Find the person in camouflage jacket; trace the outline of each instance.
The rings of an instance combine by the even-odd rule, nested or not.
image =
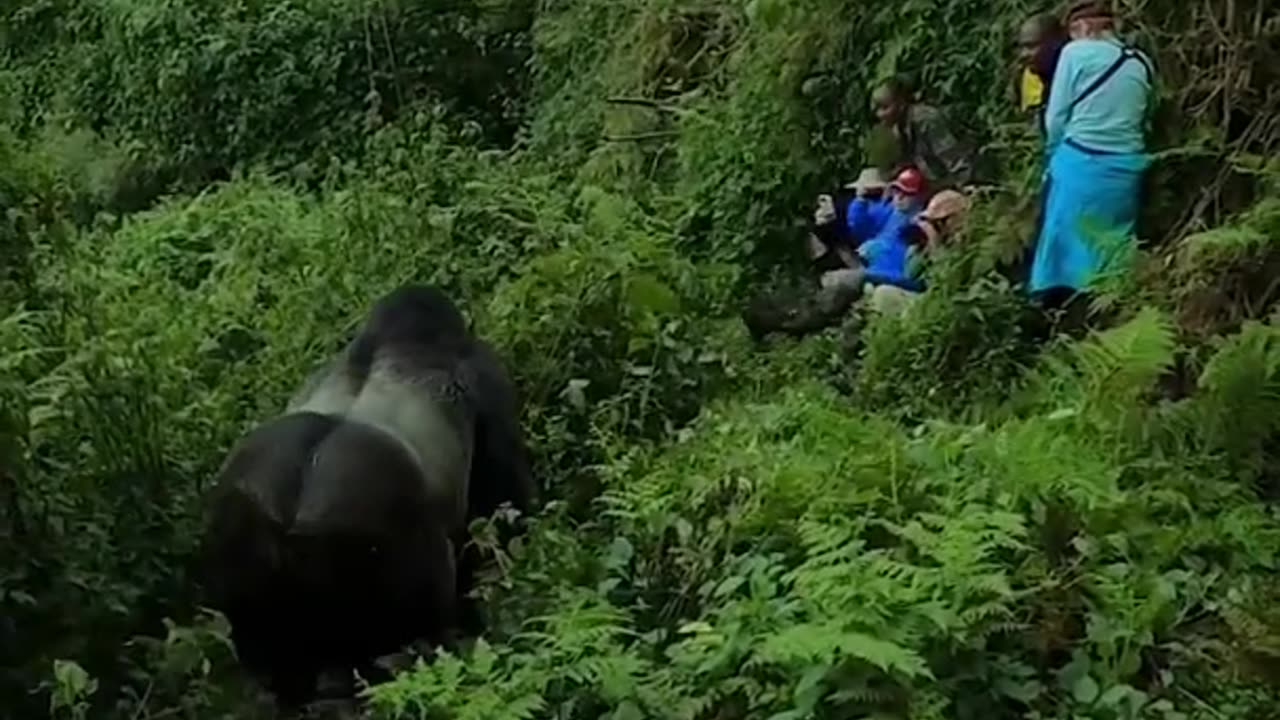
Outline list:
[[[895,77],[877,87],[872,96],[872,101],[876,115],[881,124],[890,129],[897,143],[898,158],[891,172],[895,175],[907,166],[914,166],[925,175],[930,194],[945,189],[958,189],[972,182],[974,160],[972,148],[955,133],[943,112],[933,106],[915,101],[908,85],[903,79]]]

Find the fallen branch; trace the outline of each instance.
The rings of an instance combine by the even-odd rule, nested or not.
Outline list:
[[[670,103],[663,103],[656,100],[645,98],[621,97],[604,98],[607,104],[640,107],[680,117],[695,116],[698,112],[694,109]],[[679,97],[694,97],[689,92]]]
[[[627,135],[614,136],[606,135],[603,138],[605,142],[630,142],[641,141],[671,137],[675,136],[679,134],[679,130],[663,130]]]
[[[645,98],[623,97],[606,98],[606,102],[610,104],[644,107],[660,111],[676,113],[681,109],[671,105],[663,104],[655,100]]]

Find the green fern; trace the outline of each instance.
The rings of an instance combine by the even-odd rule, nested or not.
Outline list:
[[[1158,378],[1172,367],[1175,359],[1175,335],[1169,317],[1153,307],[1144,307],[1131,319],[1119,326],[1091,334],[1086,341],[1060,346],[1056,352],[1044,358],[1031,393],[1040,407],[1065,416],[1097,418],[1111,423],[1121,422],[1146,402]]]
[[[1280,430],[1280,331],[1268,324],[1250,322],[1237,334],[1227,339],[1208,362],[1199,378],[1197,395],[1194,401],[1194,422],[1211,448],[1219,448],[1240,464],[1260,456],[1260,451]]]

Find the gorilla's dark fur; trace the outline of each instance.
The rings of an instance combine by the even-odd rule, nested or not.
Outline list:
[[[504,366],[489,346],[471,334],[455,305],[438,288],[406,285],[377,301],[357,336],[340,355],[306,381],[283,415],[261,424],[234,447],[218,476],[202,550],[210,604],[228,616],[238,654],[247,668],[266,678],[282,703],[292,705],[312,699],[318,674],[329,669],[368,668],[370,661],[418,639],[440,642],[459,625],[460,595],[470,584],[470,569],[458,573],[469,520],[490,514],[506,501],[524,513],[537,500],[519,420],[516,390]]]

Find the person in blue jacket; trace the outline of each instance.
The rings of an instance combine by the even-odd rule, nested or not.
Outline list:
[[[880,284],[913,283],[907,271],[908,253],[911,245],[908,233],[923,205],[924,183],[922,175],[915,168],[906,168],[892,182],[890,200],[874,204],[862,198],[854,200],[847,212],[847,223],[853,235],[869,238],[857,247],[862,267],[857,269],[858,277],[829,278],[824,285],[857,283],[859,291],[863,283]]]
[[[818,272],[856,266],[857,261],[855,254],[857,247],[875,232],[868,233],[850,225],[849,210],[860,205],[889,206],[889,183],[878,168],[869,167],[862,170],[857,179],[835,194],[819,195],[808,240],[809,259]]]
[[[757,300],[743,316],[752,336],[758,339],[774,329],[798,336],[824,328],[838,321],[864,292],[864,285],[871,289],[882,284],[897,284],[910,291],[923,289],[909,271],[909,252],[913,243],[915,223],[924,199],[924,178],[916,168],[906,168],[893,180],[888,199],[879,200],[862,193],[848,204],[844,214],[844,229],[853,242],[840,249],[838,267],[824,271],[819,278],[819,290],[812,299],[791,310],[779,313],[770,308],[767,300]],[[828,208],[828,216],[838,216]]]

